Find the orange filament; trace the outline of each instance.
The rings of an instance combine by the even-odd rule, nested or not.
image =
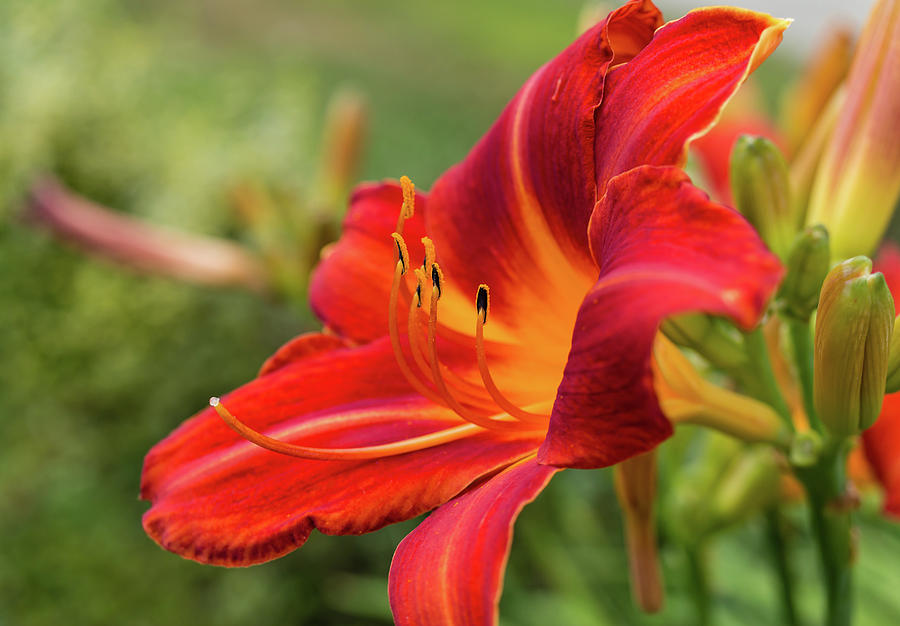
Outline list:
[[[535,423],[546,423],[549,419],[550,415],[533,413],[520,408],[507,399],[494,382],[489,370],[486,358],[483,333],[483,327],[487,319],[489,304],[489,290],[487,285],[483,284],[479,286],[476,298],[476,349],[479,369],[485,388],[498,406],[512,416],[524,422]]]
[[[521,430],[522,425],[514,422],[497,420],[474,413],[462,406],[449,391],[440,370],[436,349],[436,334],[438,302],[441,295],[441,283],[442,275],[439,267],[436,263],[432,265],[432,277],[433,283],[429,314],[428,333],[428,343],[433,382],[447,405],[462,418],[487,429],[504,430]]]
[[[240,421],[224,407],[219,398],[213,397],[209,402],[223,420],[242,437],[255,445],[274,452],[303,459],[348,461],[374,459],[398,455],[426,449],[462,439],[478,432],[481,428],[472,424],[465,424],[392,443],[362,447],[344,448],[323,448],[298,445],[281,441],[258,432]]]
[[[415,376],[408,364],[400,342],[397,312],[399,290],[406,267],[404,261],[401,257],[397,263],[391,290],[389,304],[389,330],[391,342],[396,361],[403,375],[418,393],[438,404],[444,404],[443,399],[428,388]]]
[[[419,281],[414,295],[411,299],[408,314],[408,325],[407,329],[411,352],[417,365],[424,376],[432,383],[431,365],[426,361],[426,352],[423,344],[418,321],[418,310],[421,306],[421,294],[423,283],[424,272],[417,268],[415,272]],[[444,378],[453,389],[465,396],[466,401],[474,405],[485,405],[490,403],[489,399],[485,396],[483,388],[461,377],[443,364],[438,364]]]

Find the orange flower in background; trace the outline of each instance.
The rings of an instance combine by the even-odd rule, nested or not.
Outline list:
[[[144,517],[144,528],[161,546],[194,560],[225,566],[250,565],[281,556],[301,545],[314,528],[329,534],[358,534],[436,510],[398,546],[390,572],[391,605],[397,623],[494,623],[514,519],[562,467],[606,467],[652,449],[673,431],[657,402],[650,363],[653,342],[660,320],[675,313],[698,310],[727,316],[746,329],[758,322],[782,269],[746,221],[731,209],[711,202],[681,171],[689,142],[714,124],[723,106],[755,67],[773,51],[788,23],[748,11],[723,7],[697,10],[666,25],[650,0],[634,0],[609,15],[531,77],[468,157],[443,175],[428,194],[415,193],[409,181],[363,186],[354,194],[340,241],[329,250],[310,283],[310,304],[329,332],[298,337],[273,355],[255,379],[180,426],[146,455],[141,495],[153,504]],[[239,434],[223,425],[216,410]]]

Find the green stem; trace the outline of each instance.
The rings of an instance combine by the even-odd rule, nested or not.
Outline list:
[[[827,617],[825,622],[826,626],[847,626],[851,623],[853,603],[852,590],[852,515],[845,502],[847,486],[846,473],[846,446],[833,446],[824,453],[817,464],[808,468],[797,468],[797,475],[805,486],[809,497],[812,529],[819,549],[826,599]]]
[[[695,623],[699,626],[707,626],[710,622],[710,591],[707,568],[701,544],[687,547],[686,553],[691,583],[691,594],[695,605],[697,621]]]
[[[794,359],[797,369],[799,380],[801,386],[804,408],[812,428],[821,435],[825,433],[823,425],[818,417],[814,404],[814,390],[813,349],[810,334],[809,321],[788,320],[787,323],[790,335]]]
[[[772,550],[772,555],[779,582],[779,588],[781,597],[782,617],[782,622],[788,626],[795,626],[799,625],[794,600],[794,588],[793,575],[787,555],[787,545],[783,530],[781,516],[777,507],[773,507],[767,511],[766,516],[768,540]]]
[[[793,432],[794,427],[790,410],[784,399],[773,372],[768,350],[761,327],[745,335],[745,347],[749,361],[748,376],[743,377],[741,381],[751,395],[773,407]]]

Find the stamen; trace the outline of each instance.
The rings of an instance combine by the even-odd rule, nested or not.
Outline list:
[[[429,355],[432,373],[432,379],[445,403],[462,418],[487,429],[504,430],[521,430],[523,425],[513,422],[496,420],[491,418],[478,415],[465,408],[451,395],[441,374],[436,348],[436,334],[438,301],[441,295],[441,287],[442,273],[439,267],[435,262],[432,266],[432,279],[433,283],[429,315],[428,332],[428,339]]]
[[[426,449],[462,439],[480,431],[479,427],[473,424],[465,424],[423,435],[391,443],[363,447],[343,448],[326,448],[303,446],[281,441],[260,433],[243,423],[227,410],[218,397],[212,397],[209,402],[223,420],[242,437],[252,443],[267,450],[294,457],[311,460],[335,460],[342,461],[375,459],[393,456]]]
[[[418,310],[421,306],[421,292],[425,275],[423,271],[416,267],[415,274],[420,279],[415,292],[415,296],[411,299],[408,314],[408,326],[407,330],[411,352],[417,365],[424,376],[431,382],[431,368],[426,359],[426,354],[421,335],[420,326],[418,320]],[[485,396],[483,388],[459,376],[445,365],[440,364],[441,372],[452,388],[465,396],[465,400],[470,404],[479,405],[486,407],[490,405],[490,400]]]
[[[405,221],[413,217],[415,204],[415,186],[407,176],[402,176],[400,180],[403,199],[396,229],[397,234],[402,234]]]
[[[398,366],[406,379],[418,393],[438,404],[445,404],[443,398],[426,387],[413,373],[408,364],[400,342],[397,314],[398,298],[404,271],[404,263],[402,258],[397,260],[389,301],[389,331],[392,347]],[[395,241],[399,240],[395,236]]]
[[[549,415],[533,413],[520,408],[512,403],[500,390],[494,382],[489,370],[486,358],[483,333],[483,327],[487,319],[489,307],[489,287],[482,283],[478,288],[476,299],[476,350],[479,369],[485,387],[492,398],[502,409],[512,416],[524,422],[535,423],[545,423],[550,419]]]

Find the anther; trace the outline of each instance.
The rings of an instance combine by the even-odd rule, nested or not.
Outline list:
[[[478,315],[481,317],[482,322],[486,324],[489,306],[489,287],[485,284],[480,284],[477,291],[476,300],[476,307]]]
[[[431,277],[433,286],[437,291],[437,297],[440,298],[442,294],[442,289],[443,275],[441,269],[437,263],[431,263]]]
[[[221,402],[219,398],[213,397],[209,402],[226,424],[251,443],[267,450],[293,457],[310,460],[330,460],[345,461],[375,459],[398,455],[434,447],[462,439],[480,431],[480,427],[472,424],[464,424],[424,435],[386,444],[348,448],[326,448],[303,446],[282,441],[263,434],[249,427],[234,416]]]
[[[407,176],[402,176],[400,180],[403,199],[396,229],[396,233],[402,233],[404,222],[408,219],[412,218],[414,214],[415,198],[415,186]]]
[[[390,235],[394,240],[397,250],[398,260],[402,265],[402,274],[405,274],[408,270],[409,265],[408,260],[409,258],[407,246],[402,236],[399,232],[395,232]]]
[[[425,252],[423,263],[423,270],[427,271],[430,266],[436,261],[436,254],[434,245],[432,241],[429,237],[423,237],[421,241],[423,245]]]

